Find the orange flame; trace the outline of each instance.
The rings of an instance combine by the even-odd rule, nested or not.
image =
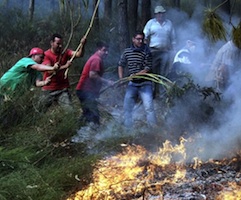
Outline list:
[[[226,188],[220,195],[219,194],[215,200],[240,200],[241,198],[241,186],[234,182],[232,182],[228,183],[228,185],[230,187]]]
[[[76,192],[73,197],[69,197],[68,200],[101,200],[128,199],[132,199],[140,196],[146,193],[158,195],[162,200],[162,186],[165,184],[173,184],[179,180],[185,179],[185,169],[182,165],[186,157],[185,144],[184,146],[185,141],[182,137],[179,145],[172,146],[170,142],[166,141],[163,145],[163,148],[160,148],[158,152],[152,153],[146,151],[143,147],[134,145],[135,146],[127,146],[124,152],[115,156],[110,157],[100,161],[93,172],[93,182],[86,189]],[[174,156],[178,156],[178,160],[174,165],[170,165]],[[156,181],[154,177],[158,176],[160,180]],[[166,169],[167,165],[169,169]]]
[[[114,156],[109,157],[99,161],[96,165],[92,175],[94,181],[82,190],[77,192],[66,200],[105,200],[128,199],[153,199],[153,195],[156,199],[163,200],[163,192],[166,185],[172,186],[187,182],[186,175],[186,169],[185,164],[187,155],[185,146],[187,142],[192,142],[192,140],[186,140],[182,137],[179,144],[173,146],[170,141],[163,142],[163,148],[159,148],[157,152],[148,152],[144,147],[136,145],[128,146],[124,144],[125,148],[123,152]],[[217,184],[213,185],[218,186],[215,200],[236,200],[241,199],[241,186],[235,183],[229,183],[228,186]],[[197,169],[201,167],[203,163],[199,158],[194,157],[193,169]],[[221,161],[213,160],[209,160],[208,163],[212,163],[216,165],[221,165],[225,164],[225,160]],[[230,161],[235,163],[235,160]]]

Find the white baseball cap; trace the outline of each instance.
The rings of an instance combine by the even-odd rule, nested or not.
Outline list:
[[[163,13],[167,11],[162,7],[164,6],[156,6],[154,11],[155,15],[157,13]]]

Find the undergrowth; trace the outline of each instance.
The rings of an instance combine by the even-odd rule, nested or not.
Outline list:
[[[97,160],[103,157],[105,151],[117,151],[121,138],[112,139],[108,141],[106,147],[102,147],[101,152],[93,154],[87,152],[88,148],[86,144],[82,143],[71,143],[70,138],[75,135],[77,130],[81,125],[78,120],[80,107],[74,101],[75,112],[67,113],[58,106],[52,106],[48,111],[44,113],[38,110],[36,106],[38,99],[38,95],[33,95],[33,91],[29,91],[24,95],[1,103],[0,112],[1,110],[1,119],[5,123],[1,123],[0,132],[0,186],[0,199],[17,199],[24,200],[28,199],[41,200],[57,200],[66,198],[75,191],[83,187],[91,181],[91,177],[92,169]],[[103,111],[103,115],[107,115]]]

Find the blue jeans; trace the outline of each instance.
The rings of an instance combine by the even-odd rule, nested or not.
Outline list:
[[[132,127],[133,123],[132,115],[134,106],[135,106],[135,101],[138,96],[140,97],[143,103],[146,114],[147,121],[148,125],[153,126],[151,125],[156,125],[157,121],[156,116],[154,109],[153,98],[152,83],[150,82],[146,84],[140,84],[140,86],[137,86],[131,82],[130,82],[127,87],[127,88],[124,100],[124,125],[127,127]]]

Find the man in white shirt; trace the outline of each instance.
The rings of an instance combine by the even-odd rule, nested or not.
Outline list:
[[[154,11],[155,17],[155,18],[150,19],[146,24],[143,31],[145,35],[145,42],[150,45],[149,46],[152,54],[153,72],[159,74],[166,77],[170,70],[170,62],[171,50],[172,52],[176,43],[176,38],[175,31],[174,29],[171,21],[165,18],[165,16],[166,10],[161,6],[156,6]],[[162,88],[158,89],[158,85],[156,85],[156,90],[160,90],[155,92],[161,94],[163,90]]]
[[[208,81],[212,81],[216,89],[223,92],[229,86],[231,82],[230,78],[233,74],[237,73],[240,69],[241,51],[241,49],[231,40],[227,42],[218,50],[211,67],[210,72],[207,78]]]

